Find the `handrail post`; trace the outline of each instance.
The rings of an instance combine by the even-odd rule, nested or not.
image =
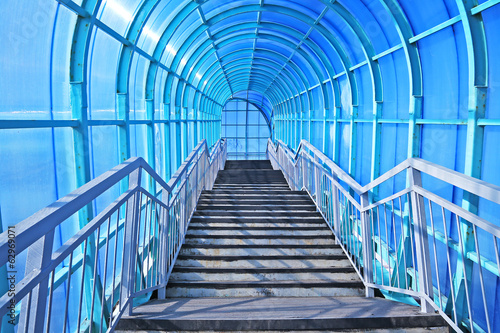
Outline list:
[[[28,332],[43,332],[48,292],[49,277],[47,276],[32,290],[31,297],[26,296],[26,300],[23,299],[20,313],[19,328],[23,328],[23,331]],[[54,235],[54,228],[51,231],[30,246],[28,249],[25,272],[29,272],[36,269],[42,269],[48,265],[49,265],[52,258],[52,254]],[[55,271],[51,273],[55,275]]]
[[[339,203],[338,189],[336,185],[332,182],[332,198],[333,212],[333,216],[334,230],[336,234],[335,240],[336,244],[341,244],[340,224]],[[333,178],[338,182],[337,176]]]
[[[121,278],[121,291],[120,307],[127,303],[127,307],[123,309],[124,313],[127,313],[132,316],[133,300],[131,296],[133,292],[136,270],[136,259],[137,247],[136,238],[138,231],[138,226],[141,207],[140,206],[140,202],[141,192],[138,190],[141,185],[142,168],[138,168],[129,175],[129,189],[136,188],[134,195],[127,201],[127,210],[124,231],[124,242],[123,255],[124,265]]]
[[[316,202],[318,206],[321,204],[320,193],[320,173],[319,166],[316,164],[319,164],[319,159],[317,155],[314,156],[314,161],[313,165],[315,178],[315,188],[316,198]]]
[[[159,235],[160,239],[160,263],[159,267],[160,271],[160,289],[158,289],[158,299],[166,299],[166,290],[164,284],[166,284],[166,280],[168,269],[168,235],[170,219],[170,208],[162,210],[164,211],[164,216],[163,221],[160,225],[160,231]],[[169,208],[169,201],[170,193],[166,189],[162,189],[162,202]]]
[[[303,181],[303,188],[305,188],[307,189],[308,182],[307,175],[308,175],[307,170],[307,160],[303,155],[301,152],[302,161],[302,165]]]
[[[414,228],[416,255],[416,260],[415,271],[418,265],[418,273],[419,291],[422,295],[421,300],[421,311],[425,313],[433,312],[433,309],[424,296],[427,296],[431,299],[433,299],[433,293],[432,274],[430,262],[430,257],[428,240],[427,225],[425,213],[425,204],[423,198],[414,191],[411,192],[412,204],[412,208]],[[421,175],[420,171],[410,167],[410,183],[412,186],[422,186]]]
[[[361,206],[362,210],[360,212],[361,216],[362,230],[362,242],[363,264],[363,268],[364,282],[367,284],[373,284],[373,264],[372,241],[372,232],[369,215],[369,211],[364,211],[369,204],[368,197],[368,193],[361,194]],[[366,297],[374,297],[374,288],[366,286],[365,291]]]

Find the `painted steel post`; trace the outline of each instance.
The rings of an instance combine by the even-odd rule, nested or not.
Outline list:
[[[372,236],[372,232],[370,220],[369,215],[369,211],[363,211],[369,204],[368,193],[361,194],[361,204],[362,212],[361,210],[362,236],[362,242],[363,264],[363,268],[364,282],[368,284],[369,283],[373,283],[373,267]],[[366,297],[374,297],[374,288],[366,286],[365,291]]]
[[[38,284],[38,285],[34,287],[29,297],[22,301],[18,327],[23,328],[25,332],[43,332],[45,322],[46,306],[48,291],[49,275]],[[25,272],[30,272],[34,270],[42,270],[50,264],[52,256],[54,233],[54,228],[50,232],[43,236],[36,242],[29,247],[26,262]],[[55,275],[55,271],[51,273]]]
[[[307,168],[307,164],[308,162],[306,158],[303,153],[301,153],[302,163],[303,182],[303,188],[308,189],[308,180],[307,175],[308,177]]]
[[[121,293],[120,306],[127,305],[123,312],[132,315],[133,301],[131,297],[133,290],[135,279],[137,262],[136,261],[137,245],[136,238],[138,231],[138,227],[141,207],[140,206],[140,200],[141,194],[138,190],[141,184],[142,172],[141,168],[139,168],[129,175],[129,190],[135,189],[135,194],[127,201],[127,211],[125,220],[124,233],[123,262],[124,260],[123,270],[121,276]]]
[[[166,288],[168,269],[168,235],[170,224],[170,209],[164,209],[164,221],[163,225],[160,224],[161,229],[160,234],[160,252],[161,256],[160,265],[160,286],[161,286],[158,290],[158,299],[166,299]],[[162,189],[162,202],[169,208],[170,194],[166,189]]]
[[[320,195],[321,197],[320,190],[320,173],[319,166],[316,164],[319,164],[319,159],[315,154],[314,159],[314,163],[313,164],[315,179],[315,188],[316,198],[316,202],[319,207],[320,204]]]
[[[333,208],[334,230],[336,233],[336,244],[341,244],[340,236],[340,217],[338,189],[336,185],[332,183],[332,194]],[[335,180],[338,182],[338,178],[333,175]]]
[[[412,191],[411,194],[415,244],[416,258],[417,263],[413,265],[418,274],[419,292],[433,300],[433,290],[431,264],[431,259],[429,249],[427,227],[427,222],[425,212],[425,204],[423,198],[414,191]],[[411,186],[422,186],[421,175],[419,171],[411,167],[410,172],[410,178]],[[427,313],[433,312],[433,308],[428,302],[426,298],[422,296],[421,299],[421,311]]]

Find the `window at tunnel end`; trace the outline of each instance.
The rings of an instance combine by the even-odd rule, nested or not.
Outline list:
[[[253,160],[266,159],[266,153],[267,141],[270,136],[270,127],[262,111],[252,104],[244,100],[232,100],[225,105],[222,115],[222,137],[226,138],[228,143],[228,159],[233,160]]]

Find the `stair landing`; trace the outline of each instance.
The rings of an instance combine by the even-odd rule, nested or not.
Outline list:
[[[176,331],[246,331],[311,331],[344,332],[351,331],[368,332],[372,331],[381,332],[389,331],[410,332],[432,331],[437,333],[448,332],[448,328],[443,327],[443,320],[439,315],[419,313],[420,308],[380,298],[346,297],[259,297],[234,298],[216,297],[218,298],[175,298],[164,300],[154,300],[134,310],[134,316],[122,318],[117,330],[123,329],[160,332]]]

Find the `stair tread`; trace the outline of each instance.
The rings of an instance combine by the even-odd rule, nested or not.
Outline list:
[[[364,288],[364,284],[359,280],[324,280],[316,279],[314,280],[303,280],[299,281],[291,280],[267,281],[170,281],[168,286],[173,287],[181,286],[196,287],[210,287],[218,289],[241,288],[264,287],[282,288],[301,287],[307,288],[316,287],[333,287],[340,286],[354,288]]]
[[[184,329],[196,330],[196,328],[206,330],[267,330],[271,328],[278,330],[323,329],[355,329],[413,327],[439,327],[446,326],[444,319],[437,314],[421,313],[419,307],[380,298],[348,297],[235,297],[219,298],[215,297],[197,298],[171,298],[163,300],[153,300],[135,309],[133,316],[124,316],[116,329],[137,327],[144,330],[158,328],[175,330]]]
[[[186,238],[227,238],[250,239],[306,239],[334,239],[334,235],[209,235],[211,234],[203,235],[198,235],[186,234]]]
[[[324,255],[269,255],[265,256],[261,255],[239,255],[233,256],[229,255],[225,256],[199,255],[178,254],[178,260],[196,260],[215,261],[219,261],[258,260],[264,261],[265,260],[349,260],[344,254],[340,255],[330,255],[332,254]]]
[[[259,245],[248,244],[242,245],[228,245],[206,244],[193,244],[185,243],[182,247],[191,248],[208,248],[235,249],[239,248],[243,249],[260,248],[276,249],[277,248],[291,248],[310,249],[314,249],[318,248],[323,249],[341,249],[341,246],[337,244],[325,245],[316,244],[312,245],[291,245],[281,244]]]
[[[208,231],[219,230],[236,230],[240,231],[242,230],[246,230],[277,231],[281,230],[282,231],[287,231],[294,230],[298,231],[313,230],[321,230],[328,229],[327,225],[322,226],[310,227],[287,227],[283,226],[283,227],[278,226],[266,227],[256,227],[240,226],[224,227],[216,226],[218,227],[212,226],[196,226],[190,225],[189,230],[204,230]]]
[[[264,267],[248,268],[218,268],[202,267],[180,266],[174,268],[173,272],[193,272],[216,273],[307,273],[330,272],[355,272],[354,267],[308,267],[307,269],[301,268],[268,268]]]

